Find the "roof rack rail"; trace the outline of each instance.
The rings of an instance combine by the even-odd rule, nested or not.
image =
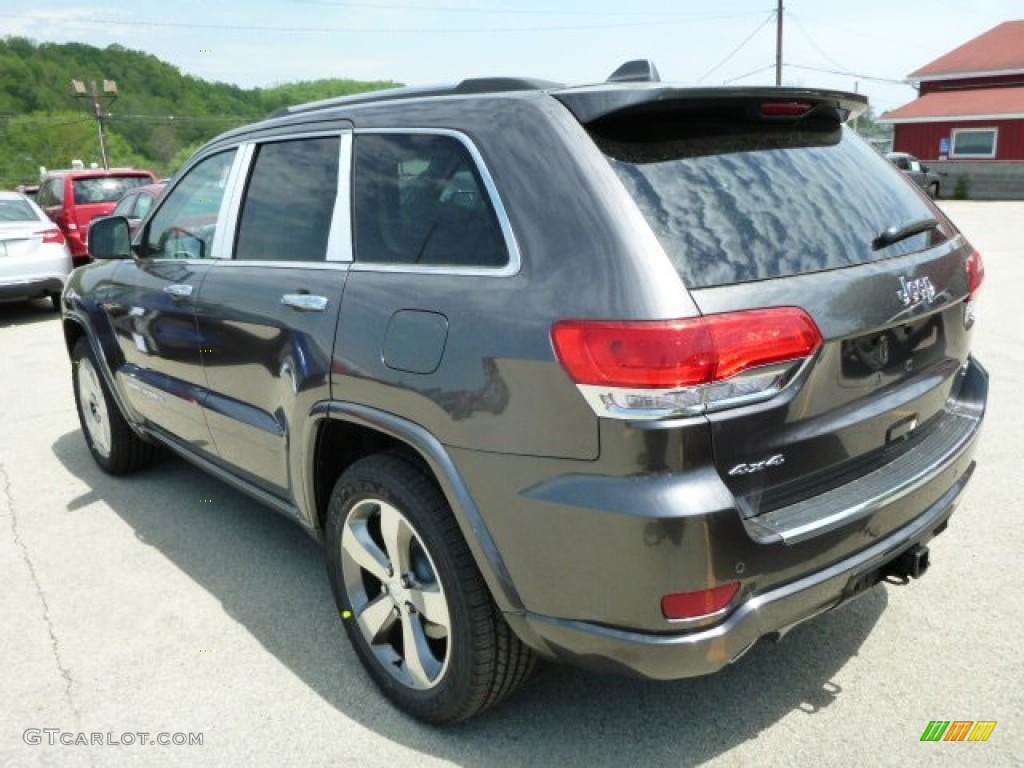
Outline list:
[[[531,90],[542,90],[559,87],[558,83],[539,79],[500,77],[466,79],[455,85],[424,86],[393,88],[346,96],[336,97],[280,108],[271,113],[268,117],[273,118],[338,107],[417,98],[471,94],[495,93]]]

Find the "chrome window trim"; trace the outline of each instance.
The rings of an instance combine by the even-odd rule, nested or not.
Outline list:
[[[211,254],[211,258],[218,260],[230,259],[233,252],[241,198],[255,149],[255,144],[247,142],[240,144],[226,183],[225,196],[219,211]]]
[[[345,130],[340,137],[336,198],[326,252],[326,261],[351,263],[353,259],[352,200],[352,187],[350,183],[353,152],[353,135],[351,130]]]
[[[320,268],[332,264],[344,264],[346,268],[352,260],[352,245],[350,191],[349,183],[352,151],[352,128],[333,128],[331,129],[262,137],[247,141],[242,145],[247,151],[244,172],[239,174],[236,199],[232,199],[232,216],[228,223],[232,228],[230,247],[222,261],[231,263],[280,267],[309,267]],[[238,225],[245,193],[256,149],[260,145],[330,137],[339,137],[338,174],[338,184],[324,261],[273,261],[236,259],[235,252]]]
[[[413,127],[404,128],[392,127],[388,128],[357,128],[352,132],[356,135],[424,135],[447,136],[460,142],[466,149],[475,164],[501,229],[508,253],[508,263],[500,267],[478,267],[460,266],[393,264],[360,262],[353,256],[352,271],[387,272],[410,274],[424,274],[503,277],[517,275],[521,268],[521,254],[505,207],[488,168],[475,144],[466,134],[452,129]],[[354,208],[354,175],[350,174],[352,182],[349,186],[351,202],[350,213]],[[350,236],[350,243],[354,243],[354,231]],[[350,171],[354,174],[354,164]]]
[[[235,265],[250,267],[256,266],[279,269],[298,269],[320,271],[329,271],[348,272],[352,265],[348,262],[332,261],[312,262],[308,261],[268,260],[252,260],[225,259],[216,261],[219,269],[230,268]],[[183,262],[186,260],[177,260]]]
[[[145,255],[134,258],[146,262],[210,263],[223,258],[217,255],[221,251],[223,239],[222,226],[228,219],[227,209],[231,201],[232,186],[246,143],[240,142],[235,144],[228,144],[192,157],[178,172],[143,219],[144,224],[140,226],[132,242],[133,249],[142,243],[142,239],[148,236],[150,225],[184,179],[199,165],[229,151],[235,153],[225,187],[225,192],[218,214],[210,256],[199,259],[182,259]],[[231,241],[235,240],[232,234]]]

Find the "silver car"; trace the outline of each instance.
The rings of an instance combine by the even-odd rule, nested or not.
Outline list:
[[[72,269],[71,257],[63,234],[37,205],[20,192],[0,191],[0,299],[15,299],[50,298],[56,311],[60,311],[61,292]]]

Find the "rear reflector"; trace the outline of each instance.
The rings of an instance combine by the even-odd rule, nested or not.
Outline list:
[[[813,320],[800,308],[786,307],[712,315],[685,320],[641,321],[566,320],[556,323],[551,330],[556,355],[568,374],[595,406],[601,401],[607,408],[595,407],[599,414],[627,418],[656,418],[668,415],[701,412],[712,402],[717,409],[738,398],[744,402],[776,394],[794,368],[816,353],[823,340]]]
[[[731,582],[714,588],[700,591],[668,594],[662,597],[661,604],[662,612],[666,619],[675,620],[695,619],[717,613],[730,604],[740,588],[740,582]]]
[[[57,228],[52,228],[46,230],[40,231],[35,234],[44,236],[42,242],[45,244],[65,244],[65,239],[61,231]]]

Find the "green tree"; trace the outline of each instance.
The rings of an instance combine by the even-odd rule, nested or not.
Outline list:
[[[0,131],[0,186],[9,187],[37,179],[41,168],[67,168],[75,160],[80,160],[87,166],[93,164],[102,165],[96,121],[89,115],[78,112],[37,112],[9,119]],[[127,139],[107,129],[105,138],[110,166],[146,166],[148,161],[136,154]]]

